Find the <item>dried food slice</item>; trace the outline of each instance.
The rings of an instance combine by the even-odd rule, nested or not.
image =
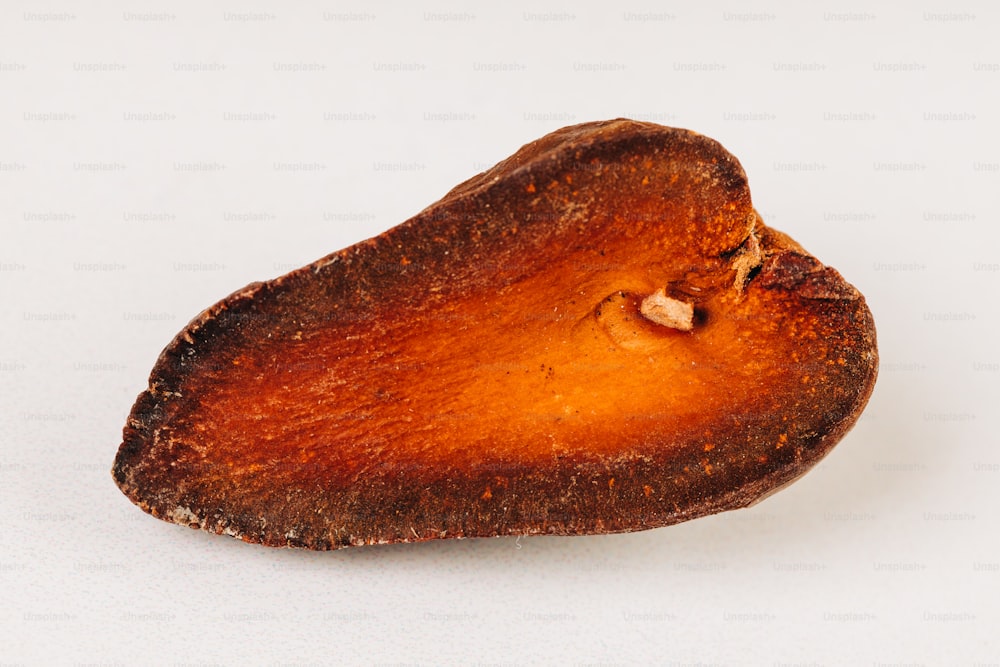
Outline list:
[[[596,534],[652,528],[749,505],[801,475],[826,454],[857,420],[876,381],[877,357],[873,319],[860,292],[782,233],[766,228],[752,207],[746,177],[737,160],[714,141],[693,132],[625,119],[570,126],[528,144],[511,157],[453,189],[445,198],[393,229],[276,279],[247,286],[197,316],[163,351],[128,420],[113,470],[115,482],[136,505],[162,519],[269,545],[320,549],[443,538],[536,534]]]

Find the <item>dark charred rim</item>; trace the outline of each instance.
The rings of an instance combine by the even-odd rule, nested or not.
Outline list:
[[[156,517],[168,520],[163,508],[152,506],[140,498],[139,490],[130,478],[130,470],[156,433],[164,401],[181,376],[171,361],[213,334],[210,326],[222,312],[252,307],[254,298],[263,292],[282,289],[311,274],[318,274],[343,261],[362,248],[392,241],[394,231],[402,227],[422,224],[427,211],[439,204],[435,203],[417,215],[378,236],[333,253],[301,268],[265,282],[252,283],[234,292],[192,319],[161,352],[151,373],[148,388],[140,394],[129,416],[112,471],[116,483],[134,504]],[[634,132],[637,125],[641,130],[640,139],[667,134],[689,146],[698,141],[698,150],[711,152],[706,158],[736,170],[734,175],[745,183],[745,175],[737,160],[717,142],[694,132],[623,120],[583,124],[560,130],[562,141],[546,147],[526,164],[512,165],[511,158],[456,187],[448,196],[460,201],[488,195],[496,185],[492,177],[502,173],[506,178],[539,176],[565,152],[587,150],[601,141],[601,151],[610,140],[638,142]],[[868,321],[856,328],[871,335],[865,341],[870,362],[850,411],[827,432],[802,445],[803,457],[764,476],[745,483],[733,490],[682,510],[641,528],[663,527],[695,518],[755,504],[805,474],[839,442],[856,423],[874,388],[878,370],[878,359],[873,318],[863,299],[859,297]],[[244,541],[274,547],[292,547],[327,550],[368,543],[323,544],[268,541],[267,535],[225,527],[201,525],[208,532],[233,535]],[[635,529],[588,529],[583,530],[545,533],[528,528],[463,536],[470,538],[542,534],[573,535],[628,532]],[[437,540],[435,536],[416,536],[412,539],[392,540],[393,544]],[[594,127],[603,130],[600,134],[581,134]],[[540,164],[539,156],[549,156]],[[634,134],[623,134],[630,128]]]

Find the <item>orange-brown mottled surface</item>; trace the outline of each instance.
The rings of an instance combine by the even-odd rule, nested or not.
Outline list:
[[[325,549],[364,544],[520,534],[590,534],[651,528],[750,504],[807,471],[855,423],[874,385],[877,363],[874,325],[864,299],[854,288],[784,235],[766,228],[753,209],[743,169],[718,143],[692,132],[624,119],[567,127],[526,146],[496,167],[458,186],[440,201],[393,229],[270,282],[250,284],[200,315],[163,351],[129,418],[112,474],[129,499],[157,517],[269,545]],[[640,312],[642,301],[658,290],[695,310],[690,332],[650,320]]]

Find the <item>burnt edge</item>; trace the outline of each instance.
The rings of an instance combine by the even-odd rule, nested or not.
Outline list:
[[[139,488],[127,474],[131,463],[154,436],[164,412],[163,398],[168,398],[179,372],[172,360],[213,338],[213,327],[222,315],[253,307],[255,298],[263,292],[280,289],[304,277],[342,267],[350,256],[392,238],[392,233],[403,226],[421,224],[426,213],[456,197],[462,198],[489,191],[498,172],[509,176],[534,167],[531,163],[509,164],[516,154],[495,167],[459,185],[441,200],[409,220],[377,237],[336,252],[306,266],[269,281],[253,283],[237,291],[196,316],[161,353],[151,374],[149,388],[140,394],[129,416],[112,473],[116,482],[128,498],[145,511],[159,518],[269,546],[289,546],[324,550],[367,544],[418,542],[457,535],[426,535],[400,536],[396,539],[377,541],[361,535],[335,540],[314,537],[308,540],[276,539],[253,526],[252,520],[241,526],[238,521],[249,517],[234,517],[235,521],[213,523],[208,517],[192,516],[183,521],[176,516],[165,516],[162,509],[142,501]],[[769,256],[751,278],[762,288],[798,291],[800,296],[811,299],[858,300],[865,323],[858,328],[867,335],[866,346],[870,362],[847,416],[826,432],[816,436],[819,447],[807,442],[800,450],[809,454],[762,477],[747,481],[730,491],[706,498],[684,509],[679,508],[644,525],[616,526],[613,520],[604,525],[543,531],[499,526],[495,529],[457,537],[479,537],[539,534],[572,535],[627,532],[665,526],[699,517],[752,505],[801,476],[816,464],[854,426],[873,389],[877,375],[877,349],[873,319],[861,295],[834,270],[824,266],[806,252],[784,249]],[[720,150],[725,165],[736,164],[733,185],[738,181],[745,187],[745,176],[735,159],[716,142],[691,132],[678,130],[689,140],[701,141]],[[551,150],[580,150],[582,145],[563,142]],[[665,129],[652,126],[657,132]]]

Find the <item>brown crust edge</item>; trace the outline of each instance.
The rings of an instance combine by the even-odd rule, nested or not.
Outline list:
[[[178,517],[165,516],[160,508],[152,507],[140,498],[139,490],[127,480],[125,470],[129,452],[137,454],[155,426],[156,394],[172,385],[176,370],[173,360],[205,335],[203,329],[226,311],[241,308],[264,290],[277,289],[311,272],[318,273],[360,247],[377,243],[380,236],[327,256],[295,271],[270,281],[253,283],[236,291],[194,318],[161,353],[151,375],[149,388],[140,394],[124,429],[122,446],[113,469],[115,480],[131,501],[150,514],[179,523]],[[803,475],[828,453],[856,423],[874,388],[878,366],[874,322],[862,299],[862,305],[869,319],[864,328],[870,335],[871,363],[848,417],[819,438],[821,445],[802,447],[808,455],[729,492],[640,528],[590,528],[543,534],[570,535],[613,533],[666,526],[692,519],[755,504]],[[229,534],[249,542],[256,542],[269,546],[296,546],[321,549],[374,543],[365,538],[339,543],[296,543],[272,539],[263,533],[255,534],[250,526],[239,527],[212,523],[205,516],[195,521],[185,521],[190,525],[220,534]],[[823,297],[822,288],[815,293],[815,298],[843,298],[844,286],[857,293],[831,269],[825,269],[823,278],[828,284],[828,296]],[[499,166],[453,189],[452,194],[468,196],[490,185],[488,177]],[[539,534],[530,530],[502,532],[498,530],[493,534],[476,534],[469,537]],[[442,537],[414,535],[413,539],[406,537],[392,540],[393,543],[421,542]],[[798,247],[789,242],[785,252],[797,253]],[[405,224],[413,224],[422,216],[418,214]],[[788,238],[776,231],[776,237],[785,242]],[[475,183],[476,178],[486,182]]]

